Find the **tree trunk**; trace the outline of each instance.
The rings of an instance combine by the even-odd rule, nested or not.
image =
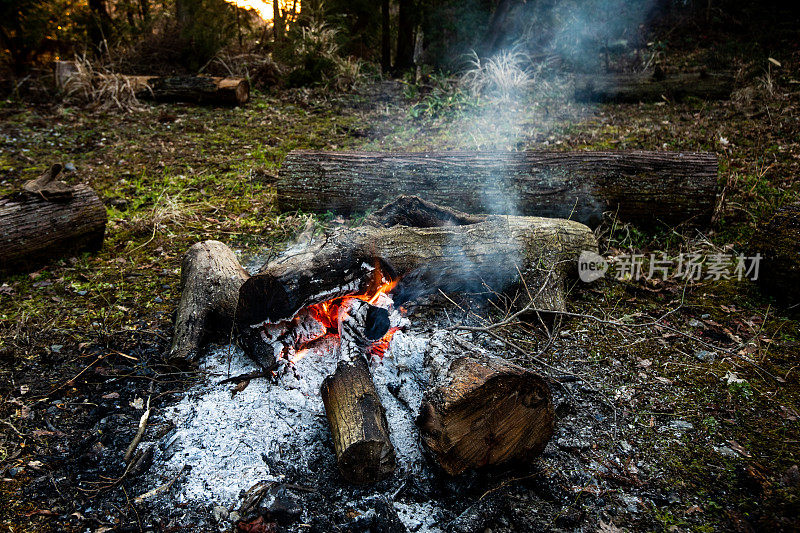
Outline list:
[[[733,79],[730,75],[699,73],[669,75],[661,79],[647,75],[623,75],[615,74],[586,76],[576,81],[575,99],[582,102],[634,103],[642,102],[657,102],[665,100],[678,101],[691,97],[707,100],[724,100],[730,97],[733,87]]]
[[[232,250],[221,242],[210,240],[195,244],[184,255],[181,272],[181,298],[178,308],[172,346],[169,353],[171,358],[189,360],[196,358],[201,344],[208,334],[232,334],[232,328],[240,287],[249,278],[249,274],[242,268]]]
[[[415,40],[414,36],[415,18],[415,6],[413,0],[399,0],[398,28],[397,47],[395,61],[395,71],[400,72],[407,70],[413,67],[413,59]]]
[[[0,199],[0,271],[9,271],[26,268],[41,264],[56,258],[86,250],[95,251],[102,247],[107,217],[105,208],[95,191],[85,185],[70,186],[54,180],[60,169],[60,165],[55,165],[39,179],[26,183],[24,191]]]
[[[484,55],[490,55],[497,51],[498,47],[502,44],[503,37],[505,32],[505,22],[511,8],[512,0],[499,0],[498,4],[494,11],[490,20],[489,28],[484,38],[482,49]]]
[[[203,104],[241,105],[249,101],[249,82],[241,78],[233,78],[182,76],[170,77],[135,76],[125,76],[131,85],[139,98],[150,99],[166,102],[181,101]]]
[[[472,217],[466,214],[440,208],[414,197],[401,197],[361,227],[338,229],[316,240],[300,252],[283,256],[267,264],[241,286],[236,321],[245,327],[268,320],[275,322],[290,318],[306,306],[357,291],[378,260],[384,273],[401,280],[393,292],[397,305],[429,291],[501,292],[522,279],[535,292],[550,275],[576,271],[578,257],[582,251],[597,251],[597,241],[589,228],[574,221],[533,217],[503,216]],[[559,311],[563,305],[563,297],[554,297],[549,292],[539,296],[538,303],[544,307],[560,300]],[[391,213],[393,206],[404,205],[399,212],[412,214],[406,217]],[[413,214],[413,206],[417,206],[422,215]],[[468,223],[453,226],[453,221]]]
[[[670,225],[688,222],[705,225],[710,219],[716,203],[718,158],[711,153],[634,151],[561,153],[557,152],[536,152],[467,151],[407,153],[292,151],[285,158],[276,183],[278,207],[281,211],[300,210],[321,213],[329,211],[346,215],[376,208],[400,194],[417,194],[439,204],[458,208],[471,213],[515,214],[573,219],[591,225],[599,223],[604,212],[614,212],[622,221],[646,224],[661,222]]]
[[[490,465],[529,460],[542,452],[554,432],[554,414],[549,386],[539,375],[500,358],[490,356],[450,332],[434,336],[425,357],[425,364],[430,372],[431,386],[425,393],[417,421],[423,442],[439,464],[448,474],[457,475],[468,469]]]
[[[381,0],[381,18],[382,22],[381,31],[381,65],[384,73],[388,73],[391,68],[391,46],[390,23],[390,4],[389,0]]]
[[[384,409],[376,392],[366,361],[361,356],[349,361],[342,360],[338,364],[335,373],[324,380],[320,391],[332,434],[338,467],[343,477],[352,483],[368,483],[378,481],[392,474],[395,468],[395,452],[389,437],[389,431]]]

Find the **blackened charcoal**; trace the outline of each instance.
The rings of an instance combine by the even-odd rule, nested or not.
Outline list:
[[[388,331],[390,327],[389,313],[387,309],[385,309],[373,306],[369,306],[366,315],[366,326],[364,332],[364,336],[369,340],[375,341],[381,339]]]

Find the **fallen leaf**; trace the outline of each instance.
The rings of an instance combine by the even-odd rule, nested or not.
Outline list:
[[[118,399],[120,396],[121,395],[117,392],[112,392],[102,396],[103,399]]]
[[[237,525],[238,530],[243,533],[277,533],[277,524],[274,522],[267,522],[262,515],[249,522],[239,522]]]
[[[232,399],[237,393],[241,392],[249,385],[250,381],[249,380],[245,380],[236,384],[236,386],[232,389],[231,394]]]
[[[37,510],[30,511],[26,513],[25,514],[26,517],[37,516],[55,516],[58,514],[53,511],[45,509],[35,509]]]

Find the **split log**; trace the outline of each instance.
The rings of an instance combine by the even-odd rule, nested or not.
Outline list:
[[[158,77],[145,76],[126,76],[138,98],[151,99],[161,102],[189,102],[203,104],[242,105],[248,101],[250,88],[248,80],[241,78],[231,78],[188,76]]]
[[[635,74],[619,74],[586,76],[576,81],[575,99],[580,102],[619,103],[657,102],[665,100],[678,101],[691,97],[707,100],[722,100],[729,99],[733,89],[733,77],[725,74],[693,73],[685,73],[662,76]]]
[[[249,274],[241,267],[233,251],[221,242],[210,240],[195,244],[184,255],[181,271],[181,298],[177,312],[173,341],[169,354],[170,358],[192,360],[197,356],[201,344],[208,335],[221,334],[231,335],[240,286],[249,278]]]
[[[567,220],[512,216],[492,216],[474,217],[448,209],[452,216],[442,216],[442,208],[413,197],[402,197],[380,211],[382,215],[357,228],[339,228],[318,239],[299,252],[281,257],[269,263],[241,286],[237,310],[237,322],[244,328],[267,321],[274,322],[289,319],[306,306],[357,291],[377,259],[385,273],[402,280],[393,292],[396,305],[429,291],[501,292],[523,280],[535,294],[544,280],[553,276],[560,278],[575,271],[581,251],[597,251],[597,242],[591,230],[582,224]],[[542,309],[563,310],[563,297],[553,293],[559,286],[551,283],[550,290],[540,292],[535,303]],[[398,212],[409,214],[403,222],[414,224],[421,220],[422,227],[396,224]],[[414,208],[425,215],[413,215]],[[437,216],[441,225],[433,226]],[[395,215],[386,215],[394,209]]]
[[[604,212],[614,213],[620,220],[640,224],[664,223],[672,225],[687,222],[705,225],[710,219],[716,203],[718,162],[716,155],[708,153],[635,151],[603,152],[538,152],[466,151],[410,153],[292,151],[286,156],[276,181],[278,206],[281,211],[300,210],[319,213],[332,212],[347,215],[376,208],[401,194],[416,194],[440,205],[454,207],[470,213],[511,214],[572,219],[590,225],[598,225]]]
[[[324,380],[320,391],[332,434],[338,467],[343,477],[352,483],[368,483],[378,481],[392,474],[396,466],[395,452],[389,437],[389,431],[384,409],[376,392],[366,361],[361,356],[351,360],[342,359],[338,364],[335,373]]]
[[[102,247],[107,217],[105,208],[95,191],[85,185],[71,186],[56,180],[62,165],[54,165],[39,178],[25,183],[22,192],[0,198],[0,271],[10,271],[35,266],[56,258],[83,251],[96,251]]]
[[[541,376],[501,358],[491,356],[450,332],[434,336],[425,355],[425,364],[430,374],[430,386],[420,407],[417,421],[423,442],[439,464],[448,474],[456,475],[468,469],[519,461],[527,461],[541,453],[554,432],[554,413],[549,386]]]

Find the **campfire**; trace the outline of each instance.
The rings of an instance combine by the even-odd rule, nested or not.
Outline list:
[[[549,386],[541,376],[475,344],[463,331],[441,326],[439,321],[414,325],[413,307],[421,297],[464,291],[499,294],[513,286],[527,287],[531,308],[541,312],[564,310],[564,279],[575,274],[579,253],[597,250],[594,235],[585,225],[567,220],[530,217],[472,216],[432,204],[415,197],[401,197],[369,217],[362,226],[337,228],[319,237],[308,237],[250,276],[227,247],[213,240],[197,244],[187,253],[182,267],[183,293],[177,319],[172,355],[192,358],[214,326],[233,327],[245,356],[260,367],[268,382],[252,403],[283,406],[280,417],[295,417],[295,424],[268,418],[257,425],[275,426],[269,438],[284,435],[281,449],[320,448],[315,416],[324,414],[339,476],[350,483],[374,483],[396,474],[426,471],[429,460],[436,471],[450,476],[491,465],[526,462],[541,453],[554,432],[554,414]],[[303,454],[296,456],[292,469],[309,460]],[[208,429],[197,434],[205,449]]]

